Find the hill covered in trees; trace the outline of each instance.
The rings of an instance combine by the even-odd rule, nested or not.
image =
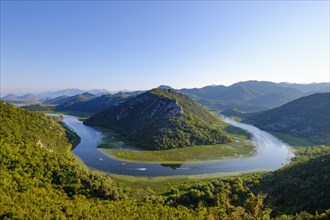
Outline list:
[[[153,89],[118,105],[110,108],[86,120],[84,123],[88,125],[99,126],[110,128],[124,136],[125,139],[132,142],[136,146],[149,149],[166,149],[183,147],[195,145],[206,145],[230,142],[232,140],[224,134],[216,125],[222,123],[218,118],[210,113],[203,107],[192,100],[187,96],[181,95],[173,90],[161,89]]]
[[[330,147],[322,146],[320,147],[306,148],[304,152],[297,155],[290,164],[262,178],[258,186],[260,190],[268,195],[267,199],[273,209],[273,215],[278,215],[282,213],[293,214],[304,210],[313,213],[316,211],[322,212],[330,208]]]
[[[303,97],[288,103],[280,107],[258,113],[247,115],[249,121],[258,127],[265,130],[291,134],[291,135],[305,138],[316,144],[323,144],[330,145],[330,93],[318,93],[304,97]]]
[[[257,174],[238,177],[217,178],[173,184],[168,188],[158,191],[153,191],[147,188],[135,189],[130,189],[123,185],[119,186],[116,182],[107,176],[93,173],[80,166],[75,158],[70,152],[72,145],[68,141],[71,135],[65,132],[64,128],[59,125],[60,118],[46,116],[41,113],[29,112],[0,101],[0,219],[152,219],[269,219],[273,217],[280,219],[328,219],[330,215],[329,191],[330,155],[330,147],[325,146],[308,149],[302,153],[290,164],[279,170],[263,175]]]

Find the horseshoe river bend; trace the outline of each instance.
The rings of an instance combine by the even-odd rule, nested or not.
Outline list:
[[[108,157],[98,150],[97,146],[99,145],[102,139],[102,133],[92,127],[84,125],[82,121],[71,115],[64,115],[63,121],[66,125],[77,133],[81,138],[81,142],[74,148],[73,153],[77,156],[90,168],[121,175],[142,176],[151,177],[162,176],[185,175],[215,174],[218,173],[245,172],[255,170],[275,170],[287,164],[293,156],[289,146],[270,134],[257,128],[257,127],[235,121],[229,118],[222,118],[225,122],[249,132],[252,136],[252,141],[256,148],[257,154],[248,158],[240,158],[227,160],[211,161],[203,161],[196,163],[179,164],[174,166],[154,163],[146,163],[122,161]]]

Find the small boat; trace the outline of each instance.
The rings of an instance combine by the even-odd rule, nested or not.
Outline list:
[[[135,168],[138,170],[144,171],[148,169],[146,168]]]
[[[103,161],[103,158],[99,158],[100,161]]]

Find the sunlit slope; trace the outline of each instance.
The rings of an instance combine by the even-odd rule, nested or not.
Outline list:
[[[215,116],[210,113],[203,107],[192,100],[187,96],[178,93],[172,90],[158,89],[153,89],[117,106],[113,106],[107,110],[88,119],[84,123],[88,125],[101,126],[110,128],[120,133],[127,140],[134,143],[134,145],[148,149],[166,149],[190,146],[195,145],[201,145],[225,143],[232,140],[224,134],[219,127],[222,122]]]

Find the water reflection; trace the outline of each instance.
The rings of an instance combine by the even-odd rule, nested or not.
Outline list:
[[[159,164],[163,167],[169,167],[175,170],[181,167],[182,164]]]

